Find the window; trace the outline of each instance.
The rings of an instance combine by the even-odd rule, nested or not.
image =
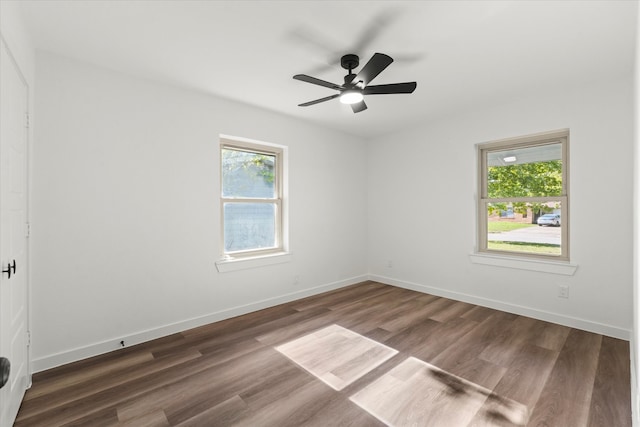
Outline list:
[[[264,143],[258,143],[242,139],[223,137],[221,141],[221,206],[222,228],[222,252],[225,257],[232,258],[266,255],[283,251],[283,147]]]
[[[569,220],[568,149],[569,131],[565,130],[499,141],[478,145],[479,174],[478,221],[478,248],[479,252],[552,260],[569,261]]]

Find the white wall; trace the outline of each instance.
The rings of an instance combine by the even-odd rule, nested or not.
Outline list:
[[[23,21],[21,9],[18,1],[2,1],[0,4],[0,32],[7,43],[14,58],[18,64],[31,89],[33,89],[33,84],[35,72],[35,52]]]
[[[459,114],[393,135],[380,137],[370,143],[368,153],[369,185],[369,272],[373,278],[384,282],[421,290],[629,339],[632,326],[632,268],[633,82],[630,74],[617,79],[523,98],[505,105],[489,106],[481,110]],[[476,143],[554,130],[570,128],[570,154],[571,262],[579,265],[575,275],[569,276],[473,264],[469,257],[475,247]],[[570,299],[557,298],[558,283],[570,285]]]
[[[437,120],[394,135],[364,141],[249,106],[130,77],[46,53],[37,54],[37,124],[33,156],[32,321],[34,371],[117,348],[120,338],[130,344],[334,287],[370,278],[626,338],[632,326],[632,195],[633,105],[631,76],[537,96]],[[571,260],[580,267],[572,277],[471,264],[469,257],[475,246],[475,143],[568,127],[571,131]],[[217,137],[222,133],[290,146],[291,246],[294,256],[290,263],[239,272],[217,273],[213,262],[219,257],[218,164]],[[557,283],[570,284],[569,300],[557,297]],[[301,285],[293,286],[295,276],[300,275]],[[604,216],[611,224],[596,222]]]
[[[38,53],[36,80],[38,85],[36,142],[33,157],[35,175],[33,185],[33,340],[34,370],[38,370],[113,349],[122,337],[130,344],[305,295],[366,279],[366,168],[365,141],[245,105],[126,76],[46,53]],[[217,273],[214,263],[219,257],[219,134],[233,135],[289,146],[290,244],[294,260],[288,263],[235,272]],[[300,275],[300,284],[294,286],[295,275]]]

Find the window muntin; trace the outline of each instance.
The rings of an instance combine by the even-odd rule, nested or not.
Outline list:
[[[282,183],[283,171],[281,146],[265,145],[244,141],[225,139],[221,140],[221,204],[222,226],[222,253],[228,257],[241,257],[262,255],[283,251],[282,226]]]
[[[478,217],[478,251],[484,252],[558,260],[569,260],[568,229],[568,131],[561,131],[478,145],[480,178]],[[538,220],[544,214],[557,214],[557,221]]]

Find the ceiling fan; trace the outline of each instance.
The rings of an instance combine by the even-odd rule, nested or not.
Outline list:
[[[359,66],[359,59],[357,55],[353,54],[348,54],[341,57],[341,65],[344,69],[348,70],[348,74],[344,78],[344,84],[340,85],[329,82],[303,74],[298,74],[293,77],[294,79],[330,88],[338,91],[338,93],[330,96],[300,104],[299,106],[304,107],[316,104],[340,97],[340,101],[345,104],[350,104],[354,113],[358,113],[367,109],[367,105],[364,101],[364,95],[392,94],[411,93],[416,89],[417,83],[413,82],[399,83],[376,85],[369,85],[369,83],[394,61],[390,56],[380,53],[375,53],[372,57],[358,73],[357,75],[353,74],[353,70]]]

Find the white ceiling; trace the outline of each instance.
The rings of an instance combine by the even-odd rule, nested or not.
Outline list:
[[[479,108],[545,90],[607,78],[615,79],[633,72],[637,1],[216,1],[192,0],[102,1],[21,0],[24,16],[35,47],[133,75],[189,88],[273,110],[366,138],[458,111]],[[375,51],[385,53],[396,59],[372,84],[417,81],[417,89],[412,95],[371,95],[366,98],[369,110],[356,114],[336,100],[304,108],[297,104],[333,94],[332,90],[291,79],[294,74],[303,73],[340,84],[346,72],[339,64],[341,54],[358,53],[362,66]]]

